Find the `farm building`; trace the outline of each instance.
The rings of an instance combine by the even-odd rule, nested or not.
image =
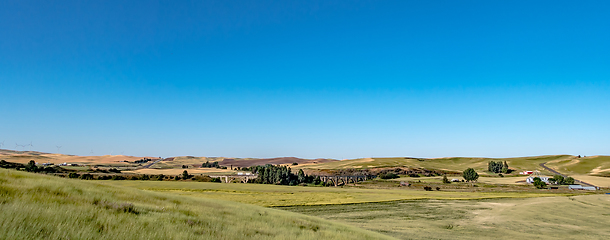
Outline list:
[[[540,181],[547,183],[545,184],[550,184],[549,179],[549,177],[543,176],[531,176],[526,179],[526,182],[531,184],[532,183],[534,182],[534,178],[537,177],[538,177],[542,180]]]
[[[569,185],[569,189],[572,190],[597,190],[596,187],[585,187],[581,185]]]

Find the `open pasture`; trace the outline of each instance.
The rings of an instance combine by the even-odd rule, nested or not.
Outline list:
[[[524,184],[524,183],[528,176],[521,176],[499,177],[490,177],[480,176],[476,183],[499,184]],[[390,179],[389,181],[406,182],[415,182],[420,181],[425,183],[429,182],[438,184],[442,183],[442,176],[428,177],[403,177],[398,178],[394,179]],[[448,180],[456,179],[463,180],[463,176],[448,176]],[[460,184],[458,183],[451,183],[454,184]]]
[[[351,187],[315,187],[245,184],[233,184],[198,182],[141,181],[104,181],[99,184],[131,187],[158,192],[170,192],[176,194],[197,197],[226,200],[263,206],[321,205],[332,204],[350,204],[355,203],[423,199],[476,199],[499,198],[521,198],[562,195],[566,193],[555,193],[544,190],[533,190],[529,192],[482,192],[460,191],[423,191],[423,189],[406,187],[385,189],[374,189]]]
[[[296,213],[233,202],[147,191],[86,181],[60,178],[10,170],[0,169],[0,239],[391,239],[384,235],[350,226]]]
[[[610,156],[591,156],[587,157],[564,159],[560,159],[555,161],[549,162],[546,166],[554,169],[559,172],[570,175],[572,174],[585,175],[610,175]]]
[[[433,199],[338,205],[306,206],[282,207],[282,209],[342,222],[365,229],[380,232],[401,239],[608,239],[610,235],[610,228],[607,227],[610,222],[610,195],[588,195],[586,196],[562,196],[539,198],[481,199],[475,200],[445,200]]]

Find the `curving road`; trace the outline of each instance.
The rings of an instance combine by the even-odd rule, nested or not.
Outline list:
[[[164,159],[160,159],[158,160],[153,162],[149,164],[143,166],[143,168],[149,168],[153,165],[163,160]]]
[[[556,175],[560,175],[564,177],[564,178],[568,176],[562,174],[558,172],[553,169],[550,168],[545,165],[547,162],[543,163],[542,163],[539,165],[548,171]],[[581,183],[579,184],[593,187],[598,187],[592,184],[575,179],[575,183]]]

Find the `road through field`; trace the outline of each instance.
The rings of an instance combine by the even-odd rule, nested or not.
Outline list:
[[[546,166],[545,164],[549,162],[544,162],[546,163],[542,163],[539,165],[548,171],[554,174],[564,176],[562,177],[566,177],[566,176]],[[594,185],[586,182],[580,181],[582,180],[575,179],[575,182],[582,184],[580,185],[585,185],[593,187],[598,187]]]
[[[149,168],[153,165],[163,160],[162,158],[160,159],[155,161],[149,164],[143,166],[143,168]]]

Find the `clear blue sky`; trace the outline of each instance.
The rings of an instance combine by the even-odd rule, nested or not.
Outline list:
[[[120,154],[156,156],[194,155],[200,156],[255,157],[292,156],[310,158],[349,158],[379,156],[412,156],[419,157],[474,156],[501,157],[550,154],[610,155],[610,1],[208,1],[6,1],[0,1],[0,142],[4,141],[4,148],[15,149],[15,144],[33,143],[33,150],[55,152],[58,144],[62,153],[84,155]]]

